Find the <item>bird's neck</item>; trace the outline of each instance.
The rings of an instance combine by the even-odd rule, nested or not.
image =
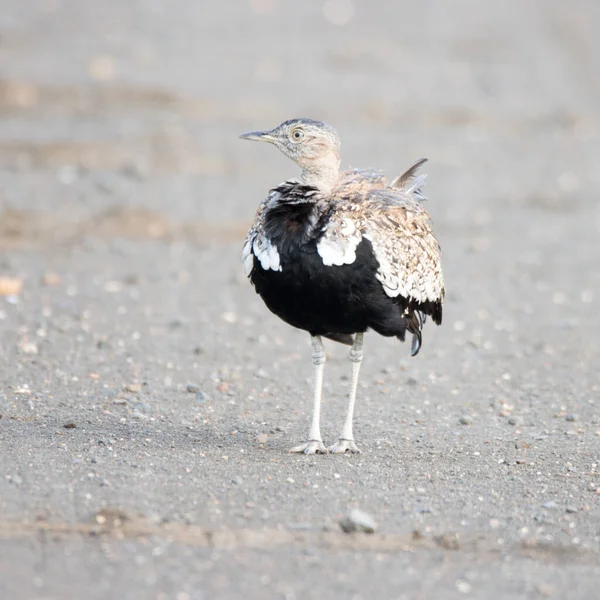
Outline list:
[[[312,161],[301,165],[303,169],[300,179],[301,183],[315,188],[324,194],[329,194],[338,183],[340,176],[340,160],[338,155],[334,153],[330,153],[324,157],[322,157],[317,161]]]

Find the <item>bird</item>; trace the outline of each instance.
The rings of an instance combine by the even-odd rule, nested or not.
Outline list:
[[[425,175],[416,173],[427,159],[420,159],[401,175],[388,183],[383,171],[371,169],[340,170],[340,137],[333,127],[323,122],[306,118],[295,118],[284,122],[271,130],[243,133],[241,139],[271,143],[301,168],[299,177],[287,179],[272,189],[261,203],[244,241],[242,256],[246,276],[271,312],[288,324],[309,333],[311,338],[313,373],[313,409],[308,441],[290,448],[291,453],[318,454],[360,453],[353,435],[354,410],[363,351],[364,333],[368,330],[404,341],[407,330],[412,336],[411,355],[415,356],[422,347],[422,329],[428,315],[439,326],[442,321],[442,307],[445,293],[440,246],[433,232],[431,219],[423,206]],[[322,387],[326,357],[323,338],[351,346],[350,352],[351,372],[347,411],[339,439],[328,448],[322,440],[320,426]]]

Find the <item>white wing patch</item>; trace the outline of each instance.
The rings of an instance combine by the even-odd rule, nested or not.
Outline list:
[[[251,251],[258,260],[264,270],[268,270],[281,271],[280,257],[276,246],[267,238],[258,234],[253,241]]]
[[[326,227],[324,234],[317,245],[317,252],[322,259],[325,266],[340,266],[346,264],[352,264],[356,258],[356,249],[362,238],[361,234],[351,219],[345,218],[339,223],[331,220]]]

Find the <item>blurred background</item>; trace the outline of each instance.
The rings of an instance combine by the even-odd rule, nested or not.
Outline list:
[[[466,532],[510,541],[529,535],[598,548],[597,516],[598,380],[600,269],[600,3],[596,0],[415,1],[285,0],[0,0],[0,413],[8,463],[0,481],[0,510],[7,520],[82,522],[107,505],[145,518],[210,527],[284,527],[291,519],[312,524],[335,519],[352,503],[370,509],[385,531]],[[428,156],[427,206],[442,246],[448,294],[442,328],[427,327],[422,354],[409,361],[408,347],[369,335],[355,426],[364,454],[356,472],[348,462],[324,462],[318,471],[284,453],[304,435],[308,423],[310,366],[308,339],[271,316],[244,278],[240,257],[244,235],[268,189],[296,173],[296,167],[271,147],[241,142],[236,136],[300,116],[328,121],[341,133],[343,167],[376,167],[396,176],[419,157]],[[335,439],[345,404],[346,350],[330,344],[323,431],[327,440]],[[420,572],[376,561],[371,553],[338,589],[357,598],[370,581],[385,598],[387,575],[373,582],[373,569],[388,568],[420,590]],[[548,579],[551,590],[593,590],[592,567],[563,576],[541,566],[535,582],[526,571],[513,572],[515,588],[525,593]],[[262,573],[289,573],[290,586],[277,588],[285,599],[301,587],[310,598],[308,579],[294,580],[307,564],[303,554],[262,555]],[[86,581],[105,558],[92,547],[85,567],[62,559],[61,547],[54,553],[57,597],[68,597],[68,582]],[[13,543],[2,562],[16,599],[18,573],[37,560],[29,547]],[[233,558],[221,589],[263,590],[262,582]],[[181,589],[176,576],[196,572],[186,552],[160,584],[167,594]],[[430,579],[461,596],[478,578],[457,587],[452,567]],[[576,509],[553,519],[538,518],[553,502]],[[505,573],[486,578],[491,594],[504,585]],[[506,479],[504,461],[523,465],[520,475]],[[303,487],[271,490],[270,480]],[[111,548],[127,564],[129,549]],[[144,568],[134,570],[143,588]]]
[[[268,0],[213,2],[141,0],[124,3],[71,0],[4,1],[0,17],[0,241],[5,297],[31,293],[43,314],[44,294],[73,305],[75,313],[102,306],[104,310],[92,311],[99,324],[112,324],[122,286],[139,305],[134,311],[163,322],[180,319],[221,339],[221,312],[236,320],[242,306],[264,310],[243,279],[238,257],[244,234],[266,190],[295,173],[295,166],[273,149],[240,142],[240,132],[269,128],[290,117],[306,116],[331,122],[342,135],[342,166],[377,167],[395,176],[420,156],[429,156],[428,206],[443,248],[448,292],[447,327],[431,333],[455,345],[501,350],[511,356],[570,353],[563,366],[584,363],[598,350],[597,336],[583,335],[581,327],[598,332],[599,246],[600,53],[596,38],[600,6],[592,0],[567,5],[557,0],[483,4],[475,1],[361,2],[354,0],[318,0],[296,3]],[[34,304],[1,313],[28,320]],[[8,365],[19,344],[6,344],[1,354]],[[233,328],[226,342],[235,347],[242,328]],[[165,295],[164,279],[175,282]]]

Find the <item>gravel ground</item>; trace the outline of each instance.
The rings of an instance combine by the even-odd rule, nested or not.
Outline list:
[[[15,599],[88,599],[328,598],[596,598],[600,579],[600,384],[598,380],[600,271],[600,108],[600,5],[596,0],[492,3],[461,1],[392,2],[251,0],[247,2],[3,0],[0,17],[0,298],[0,597]],[[285,451],[306,436],[311,407],[309,338],[272,317],[244,279],[240,260],[241,240],[267,188],[294,174],[295,167],[271,148],[244,144],[235,135],[301,115],[330,121],[342,134],[344,165],[377,166],[395,175],[419,156],[429,156],[428,204],[443,248],[448,293],[443,327],[426,329],[421,355],[410,360],[408,346],[368,334],[354,433],[363,453],[357,456],[294,456]],[[350,367],[345,348],[328,343],[323,424],[325,443],[334,441],[342,422]],[[337,522],[357,507],[371,515],[379,527],[374,535],[342,533]]]

